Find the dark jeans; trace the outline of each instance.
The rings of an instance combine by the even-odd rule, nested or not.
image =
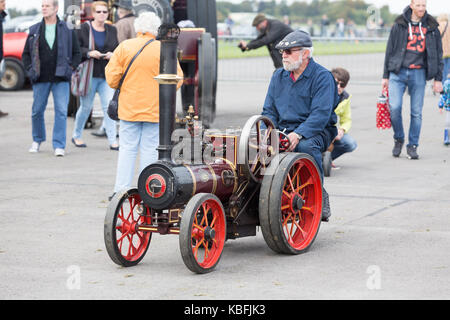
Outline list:
[[[344,134],[342,138],[339,140],[335,140],[334,143],[334,148],[331,154],[332,160],[336,159],[345,153],[351,152],[356,149],[357,145],[356,141],[349,135],[348,134]]]
[[[296,147],[294,151],[297,152],[307,153],[313,157],[319,170],[322,182],[323,184],[323,175],[322,158],[322,154],[328,147],[331,141],[327,135],[316,135],[308,139],[302,138],[299,143]]]

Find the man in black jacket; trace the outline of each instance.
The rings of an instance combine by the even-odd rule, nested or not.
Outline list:
[[[281,53],[275,47],[285,36],[293,31],[289,26],[280,21],[272,19],[267,19],[264,14],[261,13],[256,16],[253,21],[252,26],[256,27],[259,33],[258,37],[247,44],[245,41],[240,40],[239,46],[242,51],[256,49],[265,45],[266,45],[268,49],[273,62],[276,69],[283,67],[282,58]]]
[[[411,4],[404,10],[403,14],[397,17],[391,30],[386,50],[382,85],[383,89],[389,89],[389,99],[391,115],[391,121],[394,132],[394,146],[392,153],[394,157],[399,157],[405,138],[402,121],[402,99],[407,86],[411,101],[411,116],[407,148],[408,159],[418,159],[417,149],[419,141],[422,119],[422,111],[426,82],[428,80],[434,79],[433,91],[442,92],[442,71],[443,67],[442,52],[442,43],[437,21],[426,12],[426,0],[411,0]]]
[[[5,8],[5,0],[0,0],[0,64],[3,58],[3,21],[7,14],[6,15]],[[3,113],[0,109],[0,117],[3,117],[8,115],[8,113],[4,112]]]
[[[58,9],[58,0],[42,0],[42,21],[30,27],[28,36],[23,53],[22,60],[33,87],[32,124],[32,134],[33,142],[29,152],[34,153],[39,152],[40,145],[46,138],[44,114],[51,91],[53,95],[55,113],[52,139],[55,156],[64,156],[66,143],[67,112],[70,90],[70,82],[72,71],[80,64],[81,54],[77,38],[74,32],[67,27],[66,23],[60,20],[57,15]]]

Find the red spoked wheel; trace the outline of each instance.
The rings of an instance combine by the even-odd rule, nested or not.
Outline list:
[[[214,194],[200,193],[192,197],[189,201],[183,213],[181,221],[180,230],[179,241],[182,258],[186,266],[193,272],[202,274],[210,272],[215,268],[219,261],[223,250],[226,238],[226,222],[224,209],[219,199]]]
[[[320,226],[322,213],[322,186],[319,171],[312,156],[301,153],[288,153],[281,161],[272,178],[265,178],[261,190],[269,189],[271,191],[260,194],[260,221],[264,237],[267,243],[274,251],[291,254],[299,254],[308,250],[316,237]]]
[[[104,227],[104,240],[107,251],[111,259],[118,264],[127,267],[133,266],[139,263],[145,255],[148,249],[151,238],[151,232],[145,231],[137,231],[137,226],[141,224],[151,224],[150,210],[142,201],[137,189],[131,189],[126,192],[120,192],[115,195],[109,204],[105,218]]]

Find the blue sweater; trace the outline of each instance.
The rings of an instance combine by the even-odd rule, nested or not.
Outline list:
[[[308,65],[305,70],[295,82],[291,77],[291,73],[281,68],[275,71],[272,77],[264,104],[262,115],[269,117],[274,123],[277,128],[282,131],[285,129],[287,134],[293,131],[307,139],[319,134],[325,130],[329,130],[332,136],[336,136],[336,130],[337,117],[334,110],[339,101],[336,84],[333,75],[326,69],[317,63],[311,58]]]

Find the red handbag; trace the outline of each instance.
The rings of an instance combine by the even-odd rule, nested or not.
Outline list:
[[[387,88],[385,88],[382,92],[381,96],[378,97],[377,106],[376,123],[376,127],[379,129],[387,129],[391,128],[390,110],[389,107],[389,97]]]

